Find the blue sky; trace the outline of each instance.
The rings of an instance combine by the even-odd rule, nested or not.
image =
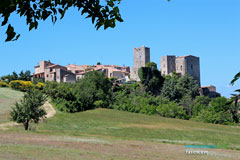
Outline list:
[[[124,22],[117,24],[116,28],[105,30],[101,29],[96,31],[90,20],[80,16],[76,9],[69,10],[63,19],[54,25],[49,21],[39,23],[38,30],[29,32],[24,20],[15,15],[10,18],[11,23],[15,26],[15,30],[21,34],[19,41],[5,43],[6,34],[4,34],[6,27],[0,27],[0,76],[5,75],[13,71],[30,70],[33,72],[33,67],[41,60],[50,60],[55,63],[65,65],[73,63],[76,64],[95,64],[99,61],[104,64],[111,64],[133,66],[133,48],[144,45],[151,48],[151,60],[160,66],[160,57],[164,55],[175,55],[179,56],[192,54],[200,57],[201,73],[201,85],[215,85],[218,91],[224,96],[229,97],[236,88],[240,88],[240,81],[233,87],[229,86],[229,83],[235,74],[240,71],[240,0],[173,0],[169,3],[165,0],[123,0],[120,6],[120,9]]]

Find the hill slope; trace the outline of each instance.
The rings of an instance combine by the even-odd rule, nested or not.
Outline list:
[[[58,160],[73,159],[111,160],[144,159],[156,160],[167,159],[175,160],[176,159],[201,159],[212,160],[239,159],[240,155],[240,151],[230,149],[240,149],[240,126],[232,126],[216,125],[183,120],[165,118],[158,116],[152,116],[107,109],[97,109],[73,114],[67,113],[57,112],[55,116],[48,119],[35,126],[31,126],[32,131],[25,132],[22,126],[15,126],[8,130],[0,130],[0,159],[15,159],[19,160],[32,159],[39,159],[50,160],[54,159]],[[192,145],[222,145],[221,149],[208,149],[209,155],[189,155],[185,154],[186,149],[184,145]]]
[[[14,105],[16,101],[20,100],[23,95],[23,93],[18,91],[13,90],[8,88],[0,88],[0,123],[1,123],[9,121],[9,112]]]

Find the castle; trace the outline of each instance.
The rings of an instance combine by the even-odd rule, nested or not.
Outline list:
[[[162,56],[161,59],[161,74],[164,75],[169,75],[173,73],[174,72],[178,74],[180,76],[184,75],[187,73],[193,77],[197,82],[200,87],[200,62],[199,57],[192,56],[192,55],[176,57],[177,56],[170,56],[166,55],[168,56]],[[145,67],[146,63],[150,62],[150,49],[144,46],[139,48],[134,48],[134,65],[131,69],[130,76],[131,74],[131,79],[135,80],[136,81],[140,81],[139,77],[138,76],[138,69],[142,67]]]
[[[140,81],[138,74],[138,70],[146,65],[150,60],[150,48],[144,46],[133,49],[134,64],[132,68],[125,66],[121,67],[116,65],[104,65],[100,64],[94,65],[80,65],[70,64],[66,66],[62,66],[57,64],[54,64],[49,61],[40,61],[39,65],[35,66],[35,70],[33,76],[35,78],[41,78],[46,80],[44,81],[52,81],[63,82],[74,83],[78,80],[82,79],[87,73],[91,71],[95,71],[104,72],[107,78],[112,78],[116,79],[116,82],[123,83],[129,82],[131,80]],[[180,76],[187,74],[191,75],[195,79],[200,88],[200,95],[207,95],[211,97],[216,97],[220,95],[220,94],[216,92],[216,87],[211,85],[209,86],[200,87],[201,86],[200,77],[200,61],[199,57],[194,56],[190,55],[184,56],[167,55],[161,57],[161,75],[171,75],[173,72]]]
[[[200,79],[200,62],[199,57],[194,56],[190,55],[177,57],[176,56],[172,56],[166,55],[168,56],[162,56],[161,59],[161,74],[164,75],[168,75],[174,72],[178,74],[180,76],[184,75],[187,73],[193,77],[197,82],[199,86],[201,86]]]

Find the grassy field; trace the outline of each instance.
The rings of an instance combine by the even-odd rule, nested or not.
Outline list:
[[[9,112],[14,105],[16,101],[18,101],[23,95],[23,93],[21,92],[15,91],[8,88],[0,88],[0,124],[5,122],[9,121]]]
[[[137,159],[163,160],[188,159],[186,160],[196,159],[217,160],[236,159],[240,158],[240,128],[239,126],[231,126],[217,125],[181,120],[165,118],[158,116],[151,116],[107,109],[97,109],[84,112],[71,114],[67,113],[57,112],[55,116],[51,118],[31,127],[33,131],[24,131],[22,125],[13,127],[8,130],[0,130],[0,159],[14,159],[23,160],[27,159],[62,160],[69,159],[114,160],[128,160]],[[192,144],[199,145],[218,145],[227,146],[220,149],[209,149],[209,155],[189,155],[185,154],[186,148],[183,146]]]

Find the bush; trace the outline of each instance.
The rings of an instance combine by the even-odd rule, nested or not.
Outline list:
[[[39,90],[43,90],[44,86],[44,83],[39,82],[35,85],[34,86],[35,88]]]
[[[99,101],[95,101],[94,104],[95,108],[103,108],[104,106],[104,102],[101,100],[97,100]]]
[[[231,109],[231,105],[228,100],[227,98],[223,97],[217,97],[219,98],[212,99],[209,105],[206,109],[201,109],[200,113],[193,119],[195,120],[204,122],[208,123],[221,124],[230,124],[234,123],[233,116],[230,111]]]
[[[199,114],[195,119],[195,120],[200,121],[207,123],[220,124],[225,124],[225,125],[229,124],[233,124],[233,120],[231,114],[227,112],[222,111],[218,112],[213,111],[209,110],[202,110]]]
[[[106,78],[104,72],[92,71],[87,74],[83,79],[74,84],[64,83],[51,82],[47,82],[43,90],[44,93],[51,97],[59,110],[72,113],[96,108],[97,107],[108,107],[110,102],[111,96],[111,92],[112,86],[110,81]]]
[[[12,80],[9,84],[10,87],[16,90],[25,91],[26,91],[32,88],[33,86],[32,82],[30,81],[15,80],[13,82]]]
[[[8,87],[8,84],[6,82],[0,81],[0,87]]]
[[[161,116],[171,118],[187,119],[189,119],[189,118],[183,108],[184,107],[179,106],[177,103],[173,102],[168,102],[167,104],[163,104],[158,107],[157,110],[157,111]]]

